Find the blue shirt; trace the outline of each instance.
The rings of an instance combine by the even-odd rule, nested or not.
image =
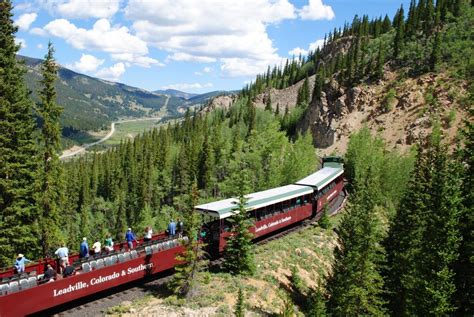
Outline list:
[[[168,226],[168,230],[170,235],[175,235],[176,227],[176,226],[175,222],[170,222]]]
[[[134,236],[133,232],[129,231],[125,234],[125,238],[127,242],[131,242],[131,241],[135,240],[135,234]]]
[[[68,257],[68,248],[66,247],[62,247],[58,248],[55,252],[55,253],[59,258]]]
[[[18,272],[23,272],[25,269],[25,263],[27,262],[31,262],[31,261],[24,257],[20,258],[17,258],[15,262],[15,268],[16,268]]]
[[[89,249],[88,245],[86,241],[83,241],[80,245],[80,256],[83,257],[88,256],[89,250]]]

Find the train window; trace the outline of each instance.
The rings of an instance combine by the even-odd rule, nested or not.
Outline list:
[[[232,223],[227,219],[224,219],[223,222],[222,231],[225,232],[230,232],[232,227]]]
[[[296,204],[300,206],[302,205],[302,198],[300,197],[296,199]]]

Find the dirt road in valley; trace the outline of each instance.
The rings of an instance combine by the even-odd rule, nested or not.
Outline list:
[[[64,151],[60,157],[61,160],[75,156],[84,152],[89,148],[96,145],[104,142],[111,138],[116,131],[115,126],[117,124],[131,122],[141,121],[156,120],[160,120],[162,117],[150,117],[148,118],[142,118],[116,121],[111,123],[111,128],[107,135],[97,141],[79,146],[75,146],[71,148]]]

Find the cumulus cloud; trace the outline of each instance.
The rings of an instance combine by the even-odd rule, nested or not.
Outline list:
[[[23,49],[27,48],[27,45],[25,39],[21,38],[15,38],[15,41],[16,45],[20,45],[22,47],[19,49]]]
[[[295,7],[287,0],[205,0],[201,1],[171,0],[148,1],[144,0],[130,0],[125,10],[126,17],[134,21],[132,27],[140,38],[149,44],[170,53],[166,60],[202,62],[209,63],[218,61],[222,64],[221,70],[225,76],[245,76],[249,74],[249,69],[239,69],[236,65],[248,65],[252,70],[252,75],[264,71],[269,64],[282,61],[267,33],[268,25],[275,24],[287,19],[293,19],[297,17]]]
[[[30,31],[30,33],[35,35],[42,36],[43,36],[43,37],[48,35],[46,31],[41,28],[39,28],[35,27],[37,28],[32,28]]]
[[[324,46],[324,39],[319,39],[309,45],[309,51],[316,51],[317,48],[321,48],[320,49]]]
[[[76,19],[85,18],[108,18],[114,15],[120,9],[120,0],[45,0],[40,0],[41,5],[54,15],[63,17]]]
[[[309,0],[309,4],[304,7],[298,11],[299,17],[304,20],[332,20],[335,16],[334,12],[331,6],[323,4],[322,0]]]
[[[203,74],[207,74],[212,72],[213,70],[213,68],[209,67],[205,67],[200,71],[194,72],[195,75],[202,76]]]
[[[313,52],[316,51],[317,48],[322,48],[324,44],[324,39],[319,39],[314,42],[310,43],[310,44],[308,49],[304,49],[299,47],[297,47],[289,51],[288,54],[291,56],[298,56],[301,54],[302,56],[307,55],[308,55],[309,52]]]
[[[19,29],[23,31],[27,31],[31,25],[36,19],[37,18],[37,14],[35,13],[24,13],[26,14],[22,14],[15,22],[15,23],[19,28]]]
[[[121,62],[119,62],[109,67],[103,68],[98,71],[95,75],[96,76],[103,79],[116,82],[119,81],[122,74],[125,73],[126,67],[125,69],[125,64]]]
[[[207,63],[211,63],[216,61],[216,58],[203,56],[195,55],[190,54],[181,52],[177,52],[170,55],[167,57],[167,61],[183,61],[192,62]]]
[[[118,61],[120,61],[132,64],[146,68],[150,68],[152,66],[165,66],[164,64],[160,62],[156,59],[146,56],[137,55],[132,53],[122,53],[118,54],[111,54],[112,59]]]
[[[99,66],[100,66],[104,63],[104,59],[99,59],[92,55],[86,54],[82,54],[80,60],[75,62],[76,63],[66,65],[66,67],[70,68],[79,72],[86,73],[93,72],[97,70]]]
[[[210,83],[203,83],[205,84],[197,83],[179,83],[177,84],[173,84],[164,86],[161,88],[165,90],[167,89],[171,89],[184,91],[193,90],[197,90],[207,88],[212,88],[214,84]]]
[[[57,19],[48,23],[43,29],[47,34],[61,38],[71,45],[75,48],[83,50],[98,51],[110,53],[113,60],[132,64],[143,67],[150,67],[154,65],[160,66],[164,65],[157,60],[147,56],[148,52],[148,47],[146,42],[131,33],[127,27],[123,26],[111,26],[110,22],[106,19],[101,19],[97,20],[91,29],[78,28],[72,23],[65,19]],[[32,32],[40,32],[34,29]]]
[[[308,51],[299,47],[297,47],[293,49],[288,52],[289,55],[292,56],[307,55],[308,53]]]

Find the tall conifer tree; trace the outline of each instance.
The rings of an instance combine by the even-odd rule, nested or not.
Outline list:
[[[61,223],[60,210],[64,202],[64,185],[62,165],[59,160],[60,142],[61,137],[59,119],[62,112],[62,108],[56,104],[56,93],[54,84],[57,77],[57,65],[54,59],[54,49],[51,42],[48,45],[48,52],[42,65],[42,71],[43,79],[41,80],[42,88],[39,93],[41,101],[38,107],[38,112],[42,120],[41,148],[42,160],[39,175],[38,207],[41,213],[39,218],[42,252],[44,257],[50,256],[53,248],[58,246],[57,243],[63,239],[63,234],[61,230]]]
[[[348,210],[344,215],[338,230],[338,237],[339,245],[335,252],[335,261],[332,274],[328,281],[328,290],[330,294],[328,305],[329,310],[336,316],[382,315],[385,313],[383,295],[383,281],[380,270],[384,260],[384,251],[380,243],[383,237],[379,216],[375,211],[375,200],[372,195],[376,182],[373,176],[377,174],[369,172],[367,178],[357,185],[357,190],[353,201]]]
[[[33,137],[35,127],[32,114],[32,104],[23,80],[25,70],[15,57],[21,46],[15,44],[14,35],[18,30],[12,19],[12,5],[10,0],[0,1],[0,159],[0,226],[2,230],[0,237],[0,266],[10,263],[15,253],[21,252],[32,258],[39,255],[39,244],[36,224],[38,213],[34,199],[35,185],[35,177],[38,167],[38,153]]]
[[[245,193],[248,189],[248,182],[249,184],[248,174],[245,166],[242,166],[244,164],[241,160],[242,169],[237,178],[238,198],[238,204],[233,215],[229,219],[232,225],[231,229],[233,233],[227,241],[225,253],[225,266],[228,271],[234,274],[250,275],[254,273],[255,267],[253,252],[253,247],[251,242],[253,238],[253,234],[249,232],[249,228],[253,225],[249,217],[246,207],[247,198],[245,197]]]

